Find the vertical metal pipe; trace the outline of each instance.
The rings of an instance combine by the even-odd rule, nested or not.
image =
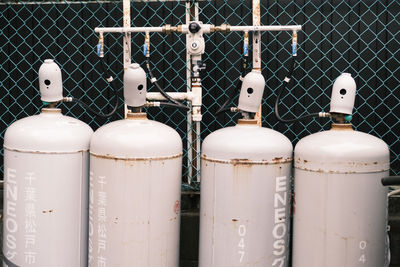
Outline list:
[[[191,184],[192,178],[192,166],[191,168],[193,156],[192,143],[192,113],[190,109],[187,113],[187,171],[188,169],[187,182],[189,184]],[[191,92],[191,58],[189,53],[187,49],[186,50],[186,76],[187,92]],[[187,24],[190,22],[191,18],[190,8],[191,6],[190,2],[186,2],[186,10],[185,15],[186,13],[185,23]],[[191,105],[191,103],[188,104]]]
[[[126,33],[123,38],[123,61],[124,71],[128,68],[131,62],[131,33]],[[131,6],[130,0],[123,0],[123,27],[130,27],[131,25],[131,19],[130,4]],[[125,118],[127,117],[128,109],[127,111],[127,106],[128,105],[124,104],[124,110]]]
[[[199,182],[200,182],[200,175],[201,157],[201,123],[200,121],[196,121],[195,123],[196,131],[196,181]]]
[[[255,31],[254,33],[253,31],[253,69],[256,70],[260,70],[261,72],[261,35],[259,31]],[[252,16],[253,26],[260,26],[261,24],[260,8],[261,8],[260,4],[260,0],[252,0]],[[255,118],[257,121],[257,123],[260,127],[262,123],[262,104],[261,104],[258,112],[256,113]]]
[[[200,175],[201,155],[201,125],[200,121],[196,121],[195,124],[195,138],[194,138],[196,162],[195,167],[195,177],[197,182],[200,182]],[[199,22],[199,6],[197,0],[194,4],[193,12],[194,14],[194,19]]]
[[[200,164],[201,158],[200,150],[201,146],[200,141],[200,134],[201,130],[200,126],[200,122],[193,122],[191,111],[186,115],[188,116],[187,129],[187,143],[188,161],[187,159],[188,175],[187,181],[190,185],[195,179],[198,183],[200,180]],[[186,6],[186,24],[189,24],[190,21],[199,21],[199,7],[197,1],[193,4],[187,1]],[[192,60],[191,56],[187,50],[186,54],[187,74],[187,88],[188,92],[192,92],[191,78],[192,80],[192,74],[191,70],[192,66]]]

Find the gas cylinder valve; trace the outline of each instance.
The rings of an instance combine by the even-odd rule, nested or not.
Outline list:
[[[58,102],[63,100],[63,96],[62,93],[63,89],[62,84],[62,75],[60,67],[55,63],[53,59],[46,59],[39,69],[39,85],[41,96],[41,100],[46,103]]]
[[[143,107],[146,103],[147,84],[146,83],[146,75],[145,71],[141,68],[139,64],[133,62],[126,70],[123,77],[124,83],[124,95],[125,103],[129,106],[137,108],[139,107]]]
[[[330,112],[335,120],[341,123],[350,122],[352,118],[352,114],[354,106],[356,91],[356,84],[350,73],[342,73],[335,81],[332,88],[331,101],[330,108]]]
[[[253,70],[247,74],[243,79],[239,98],[239,102],[238,107],[241,111],[253,113],[257,112],[261,104],[262,99],[265,85],[265,80],[263,76],[259,70]]]

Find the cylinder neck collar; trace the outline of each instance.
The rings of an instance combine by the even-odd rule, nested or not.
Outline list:
[[[59,108],[42,108],[41,111],[41,113],[48,114],[61,114],[61,109]]]
[[[352,131],[354,130],[352,124],[350,123],[332,123],[331,128],[330,130],[347,131]]]
[[[128,112],[127,115],[126,119],[135,120],[147,120],[147,114],[142,112],[134,113],[132,112]]]
[[[257,121],[258,120],[252,119],[239,119],[237,124],[240,125],[245,125],[258,126]]]

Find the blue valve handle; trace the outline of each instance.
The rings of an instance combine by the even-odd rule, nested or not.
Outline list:
[[[352,115],[346,115],[345,118],[346,121],[349,122],[352,120]]]
[[[102,45],[98,44],[96,46],[96,51],[98,56],[100,57],[101,53],[101,46]]]
[[[143,47],[143,55],[146,56],[147,52],[147,44],[144,44]]]
[[[248,53],[248,44],[245,43],[243,47],[243,53],[245,57]]]

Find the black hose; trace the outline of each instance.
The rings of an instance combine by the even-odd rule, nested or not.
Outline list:
[[[381,181],[383,186],[400,186],[400,176],[388,176],[390,177],[385,177],[381,179]]]
[[[296,122],[304,119],[316,117],[319,117],[319,113],[315,113],[307,114],[297,118],[287,119],[282,118],[279,113],[279,104],[281,96],[287,85],[290,81],[292,77],[292,75],[296,65],[296,60],[297,56],[292,56],[292,58],[290,64],[288,73],[285,78],[278,92],[276,100],[274,109],[276,118],[281,122],[288,123]]]
[[[173,107],[176,107],[188,110],[191,109],[187,106],[186,106],[179,102],[174,99],[163,90],[159,84],[157,80],[154,76],[151,69],[150,64],[150,60],[147,56],[146,61],[146,67],[147,69],[152,83],[154,83],[159,92],[169,101],[176,105]],[[167,102],[162,102],[165,103]]]
[[[110,85],[114,93],[115,103],[114,107],[112,111],[108,113],[103,113],[96,111],[83,101],[79,99],[75,98],[72,98],[71,102],[73,102],[77,103],[85,109],[97,116],[106,118],[112,116],[116,111],[118,107],[119,103],[119,99],[117,90],[115,87],[114,83],[111,81],[107,81]],[[102,69],[106,80],[112,78],[107,69],[105,66],[104,60],[101,56],[100,60]]]
[[[246,74],[247,70],[247,58],[249,57],[244,57],[242,60],[241,74],[241,78],[238,80],[236,85],[234,88],[234,89],[229,91],[229,95],[225,102],[223,103],[221,107],[217,110],[216,115],[223,113],[227,111],[230,111],[231,109],[232,108],[226,106],[232,103],[231,102],[235,99],[234,98],[238,93],[239,92],[242,85],[242,78],[244,78]]]
[[[181,104],[178,105],[174,103],[164,102],[160,102],[160,106],[171,107],[184,109],[188,110],[190,108]]]
[[[220,107],[220,108],[216,113],[216,115],[219,115],[220,114],[231,110],[231,107],[224,107],[224,105]]]

